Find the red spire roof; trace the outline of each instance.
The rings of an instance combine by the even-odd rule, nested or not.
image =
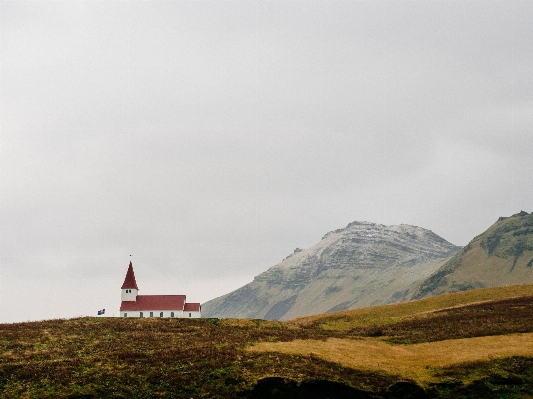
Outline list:
[[[121,289],[129,288],[133,288],[138,290],[138,288],[135,277],[131,261],[130,262],[125,279]]]

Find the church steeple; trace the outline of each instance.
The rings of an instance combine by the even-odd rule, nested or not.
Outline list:
[[[123,284],[121,288],[123,289],[128,288],[133,288],[138,290],[138,288],[135,277],[132,265],[132,262],[130,261],[126,276]]]
[[[138,294],[138,288],[135,277],[131,260],[130,262],[124,282],[121,288],[122,291],[121,298],[122,301],[135,301]]]

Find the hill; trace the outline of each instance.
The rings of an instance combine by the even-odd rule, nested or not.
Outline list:
[[[456,292],[476,288],[533,283],[533,215],[523,211],[509,217],[501,217],[483,233],[476,237],[465,247],[428,278],[406,295],[406,299],[419,299],[444,293]]]
[[[201,398],[367,398],[381,399],[408,398],[531,398],[533,385],[533,285],[527,286],[492,288],[445,295],[413,302],[346,311],[285,322],[235,319],[84,318],[0,325],[0,398],[36,397],[41,398]]]
[[[209,317],[227,317],[260,318],[271,320],[285,320],[301,316],[367,306],[397,302],[403,299],[407,291],[432,274],[460,249],[432,232],[422,228],[408,225],[388,226],[365,222],[353,222],[343,229],[339,229],[326,234],[319,243],[306,250],[297,249],[279,264],[256,276],[252,282],[232,292],[202,305],[203,314]]]
[[[329,330],[349,330],[362,327],[391,324],[420,316],[429,317],[439,311],[462,308],[466,306],[518,298],[533,295],[533,284],[497,287],[471,290],[449,294],[445,294],[414,301],[362,308],[336,312],[329,314],[322,314],[293,319],[286,323],[302,326],[315,326]]]
[[[413,302],[344,311],[326,315],[317,315],[285,322],[305,328],[325,330],[334,333],[326,339],[297,339],[286,342],[260,342],[249,349],[255,353],[278,353],[296,355],[310,354],[317,359],[334,361],[345,366],[361,370],[390,373],[418,383],[419,391],[413,386],[398,397],[413,398],[531,398],[533,390],[533,317],[533,284],[520,286],[489,288],[439,296]],[[515,362],[522,365],[516,368],[509,366]]]

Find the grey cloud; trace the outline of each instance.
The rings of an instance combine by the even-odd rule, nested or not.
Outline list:
[[[202,301],[223,293],[213,288],[232,277],[239,283],[280,261],[296,247],[310,246],[325,233],[359,219],[389,224],[410,223],[429,228],[455,244],[464,244],[499,217],[527,209],[533,202],[530,149],[533,145],[531,19],[533,8],[529,2],[150,2],[80,2],[1,2],[0,51],[0,159],[1,183],[0,275],[12,282],[28,279],[120,279],[131,252],[152,285],[160,279],[178,283],[182,275],[202,289]]]

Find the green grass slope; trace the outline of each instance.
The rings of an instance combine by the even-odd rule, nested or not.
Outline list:
[[[383,325],[397,323],[412,319],[430,317],[440,311],[457,309],[465,306],[524,297],[533,297],[533,284],[520,285],[486,288],[441,295],[408,302],[341,311],[327,314],[309,316],[291,320],[286,323],[307,327],[319,327],[326,330],[345,331],[363,327]]]
[[[523,211],[510,217],[502,217],[482,234],[474,238],[471,242],[416,288],[411,292],[407,294],[406,299],[418,299],[441,294],[462,291],[476,288],[533,283],[533,215]]]

